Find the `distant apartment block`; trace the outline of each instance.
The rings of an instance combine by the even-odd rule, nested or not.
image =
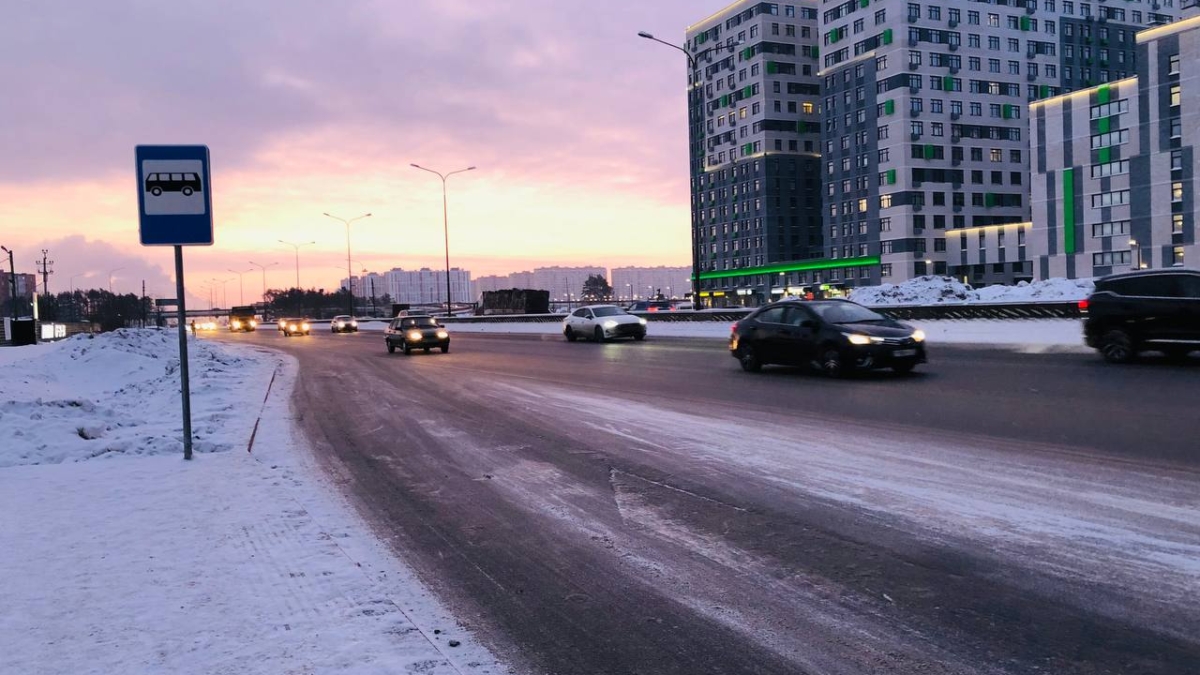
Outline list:
[[[1127,78],[1139,65],[1134,33],[1141,28],[1171,21],[1174,1],[1075,2],[1070,0],[1021,0],[913,2],[902,0],[823,2],[820,28],[823,101],[824,258],[834,267],[813,272],[812,281],[839,281],[851,286],[895,282],[928,273],[949,274],[982,284],[1033,278],[1035,271],[1023,243],[1031,236],[1029,103],[1072,90]]]
[[[37,275],[26,273],[15,273],[17,297],[31,302],[38,284]],[[11,285],[13,276],[6,271],[0,273],[0,315],[6,314],[12,291]]]
[[[695,71],[688,65],[688,102],[692,233],[698,248],[693,252],[701,272],[700,300],[718,304],[752,304],[766,300],[780,273],[796,275],[823,262],[812,260],[821,254],[820,97],[818,70],[818,3],[814,0],[786,4],[740,0],[687,28],[685,48],[695,61]]]
[[[445,270],[422,268],[418,270],[405,270],[398,267],[382,274],[371,273],[354,279],[354,292],[357,297],[372,298],[372,282],[375,298],[382,298],[385,294],[389,296],[392,302],[419,305],[446,303],[447,291],[446,274]],[[450,268],[450,289],[453,302],[458,303],[474,302],[470,272],[459,268]],[[342,288],[347,287],[343,278]]]
[[[691,267],[659,267],[632,267],[612,268],[611,273],[611,283],[614,295],[624,299],[644,299],[656,297],[660,293],[667,298],[684,298],[690,291]]]
[[[1030,251],[1039,276],[1088,277],[1139,268],[1159,268],[1200,263],[1196,242],[1198,209],[1196,199],[1196,142],[1200,137],[1195,118],[1200,106],[1200,84],[1185,72],[1200,60],[1200,16],[1137,33],[1136,76],[1036,102],[1032,107],[1035,144],[1033,191],[1033,221],[1037,226],[1031,235]]]

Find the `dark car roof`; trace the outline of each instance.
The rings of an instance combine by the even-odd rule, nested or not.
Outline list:
[[[1200,274],[1200,270],[1192,268],[1180,267],[1168,268],[1137,270],[1112,274],[1104,276],[1097,280],[1097,284],[1115,280],[1130,278],[1142,278],[1178,274],[1182,273],[1195,275]]]

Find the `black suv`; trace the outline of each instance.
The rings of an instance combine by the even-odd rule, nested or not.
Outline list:
[[[1092,295],[1079,306],[1085,315],[1084,332],[1086,344],[1098,350],[1108,362],[1118,363],[1131,362],[1141,351],[1159,351],[1171,357],[1182,358],[1192,351],[1200,349],[1200,271],[1176,269],[1131,272],[1107,276],[1097,281]]]
[[[729,345],[730,352],[747,372],[759,371],[764,364],[810,365],[829,376],[841,376],[853,371],[889,367],[900,373],[909,373],[917,364],[926,362],[925,333],[847,300],[823,300],[819,301],[783,301],[764,306],[734,324]]]

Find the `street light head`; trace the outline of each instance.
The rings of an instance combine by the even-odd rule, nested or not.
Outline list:
[[[6,247],[2,245],[0,245],[0,249],[4,249],[2,250],[8,253],[11,253],[12,251]]]
[[[639,37],[647,39],[655,39],[652,33],[644,31],[639,31],[637,34]]]
[[[1132,239],[1128,241],[1130,246],[1135,246],[1137,245],[1137,241]]]
[[[466,171],[468,171],[475,170],[476,168],[475,166],[471,166],[466,169]]]
[[[410,166],[416,168],[421,169],[424,168],[415,163],[410,163]]]

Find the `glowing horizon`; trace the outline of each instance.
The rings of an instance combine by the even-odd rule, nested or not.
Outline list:
[[[17,272],[30,272],[43,247],[56,262],[51,293],[92,278],[107,286],[107,270],[127,267],[113,287],[122,292],[140,291],[141,278],[159,296],[173,296],[171,252],[138,245],[133,150],[135,144],[198,143],[211,147],[216,245],[186,249],[185,270],[192,296],[197,282],[263,263],[270,287],[294,286],[294,252],[277,240],[317,241],[301,252],[302,287],[335,289],[346,274],[345,227],[321,214],[374,215],[351,226],[353,272],[444,267],[441,185],[437,177],[409,166],[412,162],[444,172],[473,165],[478,169],[448,179],[450,264],[481,278],[549,266],[688,266],[690,255],[684,63],[679,55],[636,38],[638,29],[681,38],[684,27],[706,11],[681,0],[645,7],[629,0],[581,10],[548,0],[525,0],[520,12],[461,1],[419,1],[401,7],[366,1],[331,8],[318,3],[263,3],[247,6],[227,0],[183,10],[110,3],[53,14],[35,5],[18,5],[0,31],[0,70],[17,94],[0,101],[6,125],[0,132],[0,242],[17,251]],[[261,272],[255,267],[245,291],[260,292]]]

